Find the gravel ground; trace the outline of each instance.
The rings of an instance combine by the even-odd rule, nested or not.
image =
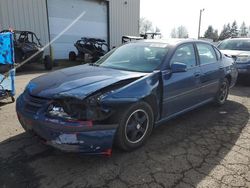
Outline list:
[[[228,102],[224,106],[219,108],[212,105],[207,105],[175,119],[167,122],[155,129],[151,137],[148,141],[145,146],[133,152],[127,153],[115,150],[110,158],[98,156],[86,156],[79,154],[75,154],[63,153],[52,148],[43,145],[35,138],[24,132],[17,119],[15,112],[15,104],[0,103],[0,187],[51,187],[55,188],[60,187],[151,187],[181,187],[185,188],[194,187],[209,187],[213,188],[222,187],[250,187],[250,123],[249,119],[250,101],[250,87],[246,87],[238,85],[231,91]],[[29,72],[19,74],[16,79],[17,91],[18,96],[29,80],[44,73],[43,71]]]

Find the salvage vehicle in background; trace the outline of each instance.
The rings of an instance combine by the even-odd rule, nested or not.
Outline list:
[[[141,37],[145,39],[161,39],[162,38],[162,34],[159,32],[147,32],[144,34],[140,34],[140,38]]]
[[[36,63],[42,61],[46,70],[50,70],[53,68],[53,64],[50,56],[46,55],[43,60],[44,53],[43,46],[40,42],[40,41],[36,35],[36,34],[30,31],[19,31],[16,30],[12,31],[14,35],[14,41],[15,61],[16,65],[21,63],[32,56],[34,56],[33,58],[28,61],[28,63]],[[0,33],[9,32],[9,30],[4,30],[0,32]],[[36,54],[35,56],[33,55]]]
[[[221,51],[223,53],[226,55],[230,56],[235,60],[239,75],[245,77],[250,78],[250,38],[234,38],[230,39],[227,39],[221,42],[218,46],[218,47]]]
[[[129,36],[125,35],[123,36],[122,37],[122,44],[124,44],[130,42],[139,40],[143,40],[143,37]]]
[[[109,49],[108,45],[105,40],[96,38],[82,38],[82,39],[77,41],[74,45],[76,48],[78,52],[78,54],[77,54],[73,51],[69,52],[69,59],[70,61],[74,61],[78,58],[84,60],[85,60],[85,54],[91,55],[90,56],[90,58],[91,62],[95,62],[98,60],[109,51]]]
[[[27,131],[33,132],[37,135],[46,143],[62,150],[111,155],[113,143],[123,150],[130,151],[142,146],[149,137],[154,127],[165,121],[210,102],[222,105],[226,102],[230,88],[235,84],[237,77],[237,71],[233,59],[225,56],[215,47],[209,43],[201,41],[180,39],[167,41],[145,40],[128,43],[116,49],[112,50],[94,64],[88,64],[56,71],[39,77],[32,80],[17,100],[16,107],[18,118],[23,127]]]

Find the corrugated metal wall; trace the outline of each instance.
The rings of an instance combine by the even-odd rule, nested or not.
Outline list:
[[[37,36],[41,39],[41,43],[45,45],[46,44],[47,44],[49,40],[48,29],[47,17],[46,2],[45,0],[0,0],[0,30],[12,28],[15,30],[29,30],[35,32]],[[49,50],[47,48],[46,52],[47,54]]]
[[[66,28],[69,24],[73,23],[78,16],[85,12],[85,14],[68,30],[52,44],[53,56],[57,59],[63,59],[68,58],[69,51],[77,51],[74,45],[75,42],[83,37],[101,38],[102,39],[107,40],[108,36],[108,26],[107,3],[106,1],[82,0],[48,0],[47,2],[49,19],[50,37],[51,40],[59,35],[65,27]]]
[[[140,0],[109,0],[110,12],[110,45],[111,47],[115,46],[119,46],[121,43],[121,37],[124,35],[128,35],[139,36],[139,29],[140,9]]]
[[[46,0],[0,0],[0,30],[5,29],[12,28],[18,30],[30,30],[36,33],[41,40],[42,44],[46,44],[49,40],[48,27],[48,22],[46,4]],[[139,34],[140,3],[140,0],[106,0],[109,1],[109,27],[110,47],[121,45],[121,37],[124,35],[131,35],[138,36]],[[50,51],[47,49],[46,54]],[[98,1],[104,1],[100,0]]]

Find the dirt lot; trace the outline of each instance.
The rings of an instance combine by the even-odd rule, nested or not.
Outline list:
[[[112,157],[89,156],[85,156],[78,154],[71,154],[63,153],[41,144],[35,138],[24,132],[17,120],[15,112],[15,104],[0,104],[0,187],[78,187],[182,187],[186,188],[191,187],[250,187],[250,123],[249,119],[250,101],[250,87],[245,87],[241,85],[237,85],[231,92],[228,102],[222,107],[218,108],[212,105],[208,105],[170,121],[155,129],[151,137],[145,146],[131,153],[126,153],[115,150]],[[45,72],[32,72],[22,73],[17,76],[17,96],[22,91],[29,80],[44,73]]]

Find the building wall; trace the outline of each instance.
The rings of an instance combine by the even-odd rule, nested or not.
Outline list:
[[[46,0],[0,0],[0,30],[11,28],[18,30],[30,30],[36,33],[42,44],[47,44],[49,40],[48,23],[47,11]],[[130,35],[139,36],[139,29],[140,7],[140,0],[93,0],[96,1],[109,1],[109,32],[110,48],[121,45],[121,37],[124,35]],[[47,49],[45,53],[49,53],[49,49]]]
[[[35,32],[38,37],[39,38],[40,38],[42,44],[47,44],[49,40],[48,29],[46,2],[45,0],[0,0],[0,30],[7,29],[11,28],[15,30],[29,30]],[[49,50],[47,48],[47,54]]]
[[[111,47],[115,46],[119,46],[121,43],[121,37],[124,35],[128,35],[139,36],[139,29],[140,9],[140,0],[109,0],[110,12],[110,45]]]
[[[107,41],[108,37],[108,16],[107,3],[106,1],[88,0],[48,0],[47,3],[49,19],[50,39],[52,40],[56,37],[58,37],[61,32],[71,24],[74,23],[71,27],[60,36],[52,45],[53,57],[56,59],[67,59],[70,51],[75,51],[77,54],[77,51],[74,45],[75,42],[83,37],[94,38],[99,38],[103,39]],[[75,19],[82,15],[79,20]]]

